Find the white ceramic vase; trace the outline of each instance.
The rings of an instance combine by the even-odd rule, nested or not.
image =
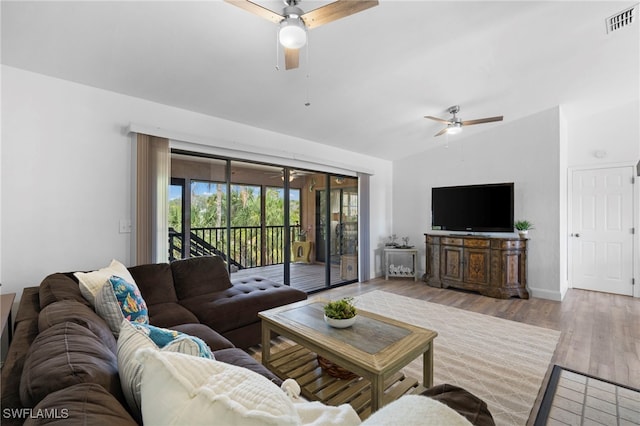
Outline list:
[[[330,318],[325,315],[324,314],[324,319],[327,324],[332,327],[337,328],[346,328],[351,326],[355,323],[357,316],[357,315],[351,318],[345,319],[336,319]]]

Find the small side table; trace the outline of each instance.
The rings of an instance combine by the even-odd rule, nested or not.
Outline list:
[[[391,277],[413,277],[415,282],[418,280],[417,261],[417,256],[418,250],[414,248],[384,248],[385,264],[385,280],[387,280]],[[390,254],[403,254],[410,255],[412,263],[411,262],[412,267],[410,271],[404,271],[399,269],[395,271],[390,271]]]

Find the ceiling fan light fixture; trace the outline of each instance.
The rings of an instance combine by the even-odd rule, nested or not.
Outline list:
[[[462,127],[460,123],[452,123],[447,125],[446,133],[450,135],[452,135],[460,133],[462,131]]]
[[[280,21],[279,37],[279,41],[285,48],[294,49],[299,49],[305,45],[307,41],[307,31],[305,26],[301,19],[297,16],[290,16]]]

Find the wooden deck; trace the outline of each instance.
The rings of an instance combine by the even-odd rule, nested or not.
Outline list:
[[[314,264],[292,263],[290,266],[290,283],[291,287],[307,292],[319,291],[327,288],[325,281],[325,264]],[[280,283],[284,283],[284,265],[280,264],[263,267],[250,268],[231,273],[231,279],[252,276],[258,276]],[[331,285],[340,284],[347,281],[341,278],[340,273],[340,269],[338,265],[332,265],[331,270]]]

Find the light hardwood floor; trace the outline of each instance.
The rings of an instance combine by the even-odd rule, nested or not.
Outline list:
[[[506,319],[561,331],[561,337],[551,363],[556,364],[623,385],[640,388],[640,299],[576,289],[570,289],[562,302],[533,298],[526,300],[516,298],[506,299],[496,299],[465,291],[433,288],[420,281],[416,282],[403,279],[387,280],[379,278],[363,283],[350,284],[311,296],[334,299],[346,296],[353,296],[375,290],[380,290]],[[542,395],[538,395],[538,401],[534,407],[529,422],[534,421]]]

